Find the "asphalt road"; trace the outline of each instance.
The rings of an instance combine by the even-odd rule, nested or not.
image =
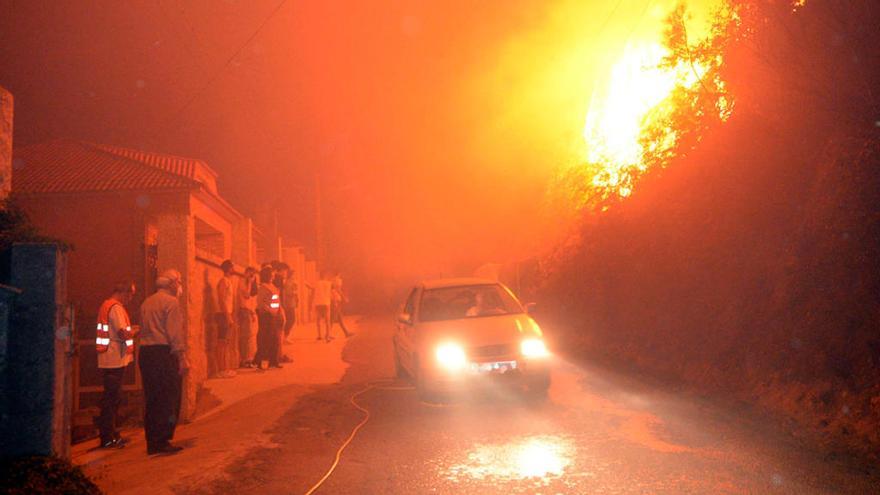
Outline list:
[[[187,491],[193,493],[305,493],[319,480],[332,463],[335,452],[364,415],[351,405],[350,396],[371,386],[357,401],[371,412],[369,420],[342,455],[340,465],[314,493],[413,494],[499,494],[516,493],[545,494],[742,493],[755,494],[880,493],[879,481],[807,448],[767,422],[738,411],[729,411],[696,398],[678,395],[606,370],[557,360],[548,400],[534,404],[506,391],[456,398],[443,404],[423,403],[405,380],[394,380],[390,341],[391,317],[362,320],[358,335],[349,342],[343,357],[352,364],[342,384],[326,387],[299,400],[269,432],[273,443],[250,450],[228,469],[223,479]]]

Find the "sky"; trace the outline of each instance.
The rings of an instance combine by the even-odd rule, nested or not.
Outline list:
[[[564,226],[546,205],[546,190],[561,166],[584,160],[582,131],[593,86],[602,80],[628,43],[657,38],[672,0],[570,1],[565,0],[405,1],[181,0],[32,2],[0,0],[0,83],[15,95],[15,146],[66,137],[205,159],[219,173],[221,194],[242,211],[259,219],[276,208],[285,234],[313,249],[315,234],[315,182],[319,180],[328,266],[350,274],[364,287],[381,278],[400,280],[463,274],[483,262],[511,262],[549,250]],[[690,3],[695,16],[706,16],[708,5]]]

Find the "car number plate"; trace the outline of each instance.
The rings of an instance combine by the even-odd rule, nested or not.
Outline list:
[[[492,373],[498,373],[502,374],[517,368],[517,361],[500,361],[498,362],[491,362],[471,363],[471,371],[477,373],[483,374]]]

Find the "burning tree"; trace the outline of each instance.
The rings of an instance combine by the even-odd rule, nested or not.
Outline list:
[[[758,403],[823,438],[869,454],[880,452],[880,307],[875,299],[880,290],[880,44],[875,38],[880,19],[880,2],[731,0],[717,16],[709,38],[695,41],[688,36],[685,10],[677,8],[669,18],[662,53],[632,77],[675,74],[676,82],[661,101],[638,115],[637,148],[628,140],[623,154],[594,145],[589,164],[576,168],[584,223],[575,242],[566,246],[552,266],[544,301],[563,315],[558,327],[571,329],[569,348],[622,360],[702,389]],[[588,144],[610,123],[598,113],[588,124]]]

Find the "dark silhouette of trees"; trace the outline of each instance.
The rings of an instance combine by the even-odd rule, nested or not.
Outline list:
[[[689,40],[682,7],[671,14],[665,39],[671,52],[664,64],[691,64],[701,83],[675,92],[676,109],[646,129],[643,139],[653,171],[641,179],[632,196],[599,213],[588,211],[576,240],[560,250],[550,264],[544,295],[561,319],[554,327],[570,329],[561,337],[583,353],[623,361],[702,390],[744,399],[792,420],[822,440],[870,455],[880,452],[880,240],[880,37],[880,1],[807,0],[803,5],[767,0],[732,0],[718,16],[709,40]],[[676,140],[665,147],[656,144],[668,128],[676,131]]]

